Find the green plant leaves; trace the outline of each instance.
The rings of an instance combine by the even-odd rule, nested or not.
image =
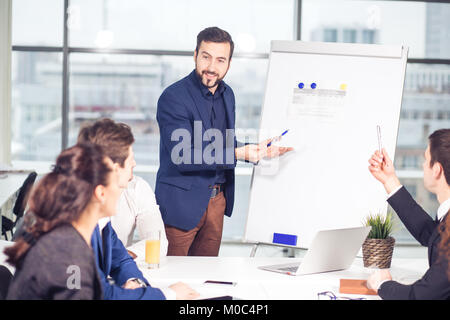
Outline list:
[[[392,233],[394,228],[394,222],[392,213],[388,212],[385,217],[382,213],[374,214],[370,214],[364,222],[364,226],[371,226],[372,228],[369,233],[368,238],[377,239],[385,239],[389,237]]]

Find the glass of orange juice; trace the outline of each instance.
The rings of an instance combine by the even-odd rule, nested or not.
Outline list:
[[[159,268],[160,260],[160,243],[161,231],[153,231],[155,232],[150,232],[149,235],[146,240],[145,253],[145,262],[146,262],[149,269],[154,269]]]

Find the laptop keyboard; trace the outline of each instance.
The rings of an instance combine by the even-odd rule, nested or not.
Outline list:
[[[298,266],[289,266],[291,267],[287,267],[279,268],[279,270],[283,271],[292,272],[296,272],[298,270]]]

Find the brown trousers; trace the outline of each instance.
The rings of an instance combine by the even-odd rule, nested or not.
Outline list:
[[[210,199],[208,206],[198,225],[193,229],[186,231],[171,226],[165,225],[166,235],[169,243],[167,256],[218,256],[222,235],[224,214],[226,206],[226,200],[223,192],[221,192],[213,198]]]

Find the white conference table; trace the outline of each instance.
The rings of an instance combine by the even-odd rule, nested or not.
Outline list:
[[[144,261],[138,255],[137,262],[138,266],[152,286],[159,287],[164,287],[179,281],[185,282],[200,293],[203,298],[228,295],[238,299],[275,300],[317,300],[319,292],[330,291],[337,296],[342,296],[354,298],[363,297],[367,299],[380,299],[380,296],[368,295],[339,294],[339,279],[366,279],[374,271],[363,267],[362,258],[357,258],[349,269],[340,271],[300,276],[292,276],[258,269],[258,266],[295,262],[302,259],[287,258],[259,257],[252,258],[248,257],[162,257],[159,269],[148,269]],[[393,279],[405,284],[410,284],[422,277],[428,267],[427,259],[392,259],[391,272]],[[203,284],[205,280],[236,282],[236,286],[226,285],[209,285]]]
[[[202,298],[224,296],[228,295],[238,299],[253,300],[318,300],[317,293],[331,290],[336,296],[342,296],[354,298],[363,297],[367,299],[380,299],[380,296],[364,296],[339,293],[339,279],[366,279],[373,270],[363,267],[362,258],[357,258],[349,269],[340,271],[300,276],[291,276],[258,269],[258,266],[290,262],[301,261],[301,259],[293,258],[253,257],[162,257],[159,269],[148,269],[144,261],[142,252],[135,252],[139,255],[135,262],[153,287],[166,287],[174,283],[181,281],[189,285],[200,293]],[[394,258],[390,270],[394,280],[406,284],[410,284],[422,277],[428,267],[427,259]],[[0,240],[0,264],[5,265],[6,256],[2,253],[4,248],[13,244],[12,242]],[[224,285],[207,285],[203,284],[205,280],[227,281],[236,282],[236,286]],[[13,272],[13,266],[6,265]]]

